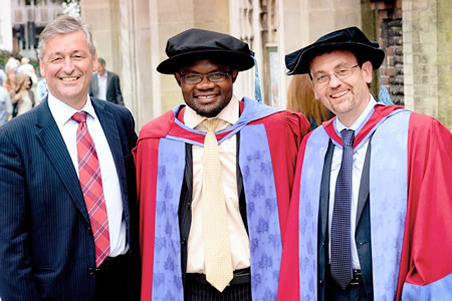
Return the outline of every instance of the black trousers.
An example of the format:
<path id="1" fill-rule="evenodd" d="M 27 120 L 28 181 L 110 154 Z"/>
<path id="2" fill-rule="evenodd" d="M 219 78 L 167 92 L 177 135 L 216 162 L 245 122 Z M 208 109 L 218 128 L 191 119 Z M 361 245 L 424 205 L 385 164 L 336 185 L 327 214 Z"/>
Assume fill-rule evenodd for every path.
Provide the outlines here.
<path id="1" fill-rule="evenodd" d="M 251 283 L 250 268 L 243 269 L 234 271 L 234 278 L 226 288 L 221 292 L 208 283 L 204 274 L 186 274 L 184 282 L 184 300 L 201 301 L 243 301 L 252 300 L 251 295 Z"/>
<path id="2" fill-rule="evenodd" d="M 128 265 L 128 254 L 112 258 L 108 257 L 96 271 L 96 301 L 120 301 L 129 300 L 129 288 Z"/>
<path id="3" fill-rule="evenodd" d="M 224 291 L 220 292 L 212 286 L 208 284 L 190 283 L 185 285 L 184 290 L 184 300 L 187 301 L 247 301 L 247 300 L 251 301 L 251 287 L 250 283 L 246 284 L 235 285 L 226 287 Z"/>

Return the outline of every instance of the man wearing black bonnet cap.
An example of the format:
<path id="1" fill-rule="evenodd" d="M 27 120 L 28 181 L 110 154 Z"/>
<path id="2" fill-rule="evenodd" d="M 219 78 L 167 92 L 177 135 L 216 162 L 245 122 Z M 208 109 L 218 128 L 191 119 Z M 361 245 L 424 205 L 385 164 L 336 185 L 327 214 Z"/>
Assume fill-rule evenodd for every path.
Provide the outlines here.
<path id="1" fill-rule="evenodd" d="M 452 176 L 452 135 L 440 122 L 428 116 L 415 113 L 393 105 L 383 105 L 375 100 L 369 90 L 373 69 L 378 69 L 384 60 L 384 52 L 377 43 L 369 40 L 358 27 L 351 27 L 327 34 L 312 44 L 286 56 L 288 75 L 306 73 L 310 75 L 315 95 L 337 117 L 324 123 L 304 139 L 300 151 L 285 239 L 280 277 L 279 300 L 423 300 L 450 299 L 452 295 L 452 263 L 450 256 L 452 249 L 452 187 L 449 183 Z"/>
<path id="2" fill-rule="evenodd" d="M 298 150 L 301 140 L 309 130 L 309 122 L 299 113 L 277 110 L 245 97 L 239 101 L 233 94 L 233 85 L 239 72 L 254 67 L 253 53 L 245 43 L 229 35 L 200 29 L 189 29 L 169 39 L 166 48 L 167 58 L 156 69 L 163 74 L 173 74 L 181 90 L 186 105 L 181 105 L 143 126 L 135 152 L 138 176 L 138 189 L 141 215 L 142 275 L 142 300 L 243 300 L 276 298 L 282 246 Z"/>

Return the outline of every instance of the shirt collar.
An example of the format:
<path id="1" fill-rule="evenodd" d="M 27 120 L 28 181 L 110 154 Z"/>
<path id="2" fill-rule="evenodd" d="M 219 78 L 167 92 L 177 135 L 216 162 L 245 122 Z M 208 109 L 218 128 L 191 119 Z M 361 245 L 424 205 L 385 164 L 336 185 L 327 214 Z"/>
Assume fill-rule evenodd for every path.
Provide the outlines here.
<path id="1" fill-rule="evenodd" d="M 370 95 L 370 100 L 367 106 L 360 116 L 359 117 L 350 127 L 346 127 L 337 117 L 335 121 L 336 128 L 339 133 L 344 129 L 346 128 L 351 129 L 355 131 L 359 128 L 366 118 L 376 103 L 376 101 L 372 95 Z"/>
<path id="2" fill-rule="evenodd" d="M 107 79 L 108 73 L 107 71 L 106 71 L 103 77 L 98 73 L 97 74 L 97 78 L 100 79 Z"/>
<path id="3" fill-rule="evenodd" d="M 91 103 L 91 99 L 87 95 L 87 100 L 85 106 L 81 110 L 77 110 L 56 98 L 49 91 L 48 98 L 48 105 L 52 115 L 56 122 L 60 126 L 64 126 L 72 117 L 74 113 L 81 111 L 87 112 L 89 116 L 93 118 L 97 118 L 94 108 Z"/>
<path id="4" fill-rule="evenodd" d="M 228 105 L 214 118 L 218 118 L 230 124 L 231 125 L 236 123 L 239 118 L 239 100 L 233 95 Z M 200 130 L 206 129 L 201 126 L 202 122 L 207 118 L 203 116 L 197 114 L 193 109 L 186 105 L 186 107 L 184 118 L 184 123 L 189 127 L 194 129 L 201 125 Z"/>

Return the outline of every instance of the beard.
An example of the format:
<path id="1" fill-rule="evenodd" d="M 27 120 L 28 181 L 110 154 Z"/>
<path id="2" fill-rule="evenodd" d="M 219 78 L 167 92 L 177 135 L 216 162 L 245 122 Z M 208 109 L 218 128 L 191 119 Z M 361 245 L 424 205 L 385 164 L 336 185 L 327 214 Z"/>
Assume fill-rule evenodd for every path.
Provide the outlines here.
<path id="1" fill-rule="evenodd" d="M 216 117 L 230 102 L 232 98 L 232 96 L 231 96 L 228 101 L 224 100 L 220 102 L 209 106 L 193 104 L 190 104 L 186 102 L 198 115 L 209 118 Z"/>
<path id="2" fill-rule="evenodd" d="M 209 118 L 217 116 L 222 110 L 225 106 L 221 106 L 223 107 L 218 107 L 214 108 L 211 110 L 204 110 L 201 108 L 192 108 L 198 115 Z"/>

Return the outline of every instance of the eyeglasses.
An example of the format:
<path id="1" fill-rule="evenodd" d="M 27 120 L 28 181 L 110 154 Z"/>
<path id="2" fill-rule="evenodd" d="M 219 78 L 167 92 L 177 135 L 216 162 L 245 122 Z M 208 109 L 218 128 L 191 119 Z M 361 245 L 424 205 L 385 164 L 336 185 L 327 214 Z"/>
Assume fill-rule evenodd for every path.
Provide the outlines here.
<path id="1" fill-rule="evenodd" d="M 359 64 L 357 64 L 351 67 L 341 67 L 336 71 L 330 74 L 318 73 L 313 76 L 313 81 L 315 85 L 321 86 L 325 85 L 330 82 L 331 75 L 333 75 L 340 80 L 346 79 L 346 78 L 351 76 L 353 73 L 353 69 L 359 66 Z"/>
<path id="2" fill-rule="evenodd" d="M 187 85 L 188 84 L 192 85 L 200 83 L 206 76 L 208 80 L 212 82 L 220 82 L 225 80 L 226 78 L 230 73 L 226 72 L 214 72 L 203 75 L 204 74 L 193 74 L 181 75 L 181 77 Z"/>

